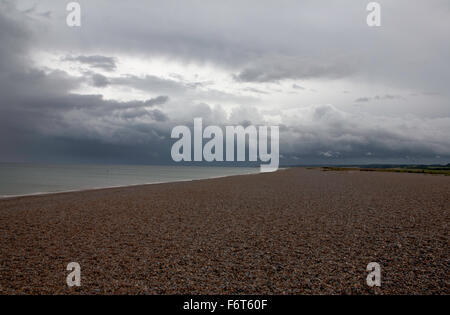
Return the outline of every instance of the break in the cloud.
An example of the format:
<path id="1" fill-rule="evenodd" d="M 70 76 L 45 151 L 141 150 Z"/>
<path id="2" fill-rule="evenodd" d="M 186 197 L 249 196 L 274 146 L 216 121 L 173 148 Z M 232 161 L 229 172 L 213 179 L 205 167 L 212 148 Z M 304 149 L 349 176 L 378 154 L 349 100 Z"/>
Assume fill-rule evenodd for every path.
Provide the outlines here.
<path id="1" fill-rule="evenodd" d="M 206 124 L 280 124 L 282 163 L 310 164 L 315 163 L 400 162 L 422 162 L 447 163 L 450 156 L 450 99 L 446 83 L 450 80 L 448 34 L 449 20 L 445 19 L 450 7 L 447 1 L 422 2 L 418 1 L 381 1 L 383 16 L 381 29 L 370 29 L 365 24 L 365 5 L 357 2 L 343 6 L 338 0 L 321 5 L 316 1 L 285 1 L 281 7 L 277 1 L 182 1 L 82 1 L 83 24 L 79 29 L 67 27 L 65 5 L 58 1 L 0 0 L 0 157 L 0 161 L 72 161 L 108 163 L 170 163 L 171 129 L 176 124 L 192 124 L 193 117 L 203 117 Z"/>

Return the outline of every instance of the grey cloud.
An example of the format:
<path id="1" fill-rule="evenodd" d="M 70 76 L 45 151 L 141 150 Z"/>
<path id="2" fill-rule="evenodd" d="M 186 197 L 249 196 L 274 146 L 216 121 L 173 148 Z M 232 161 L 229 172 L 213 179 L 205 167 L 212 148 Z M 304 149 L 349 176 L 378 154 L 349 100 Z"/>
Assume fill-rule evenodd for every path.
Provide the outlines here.
<path id="1" fill-rule="evenodd" d="M 368 102 L 372 100 L 387 100 L 402 99 L 406 99 L 403 97 L 398 95 L 394 95 L 386 94 L 386 95 L 379 96 L 381 95 L 377 95 L 373 97 L 361 97 L 356 99 L 355 102 Z"/>
<path id="2" fill-rule="evenodd" d="M 104 76 L 100 74 L 93 74 L 91 78 L 92 80 L 92 85 L 96 87 L 105 87 L 110 84 L 110 82 L 107 77 Z"/>
<path id="3" fill-rule="evenodd" d="M 178 94 L 184 91 L 187 88 L 181 83 L 173 80 L 161 78 L 156 76 L 151 75 L 147 75 L 144 77 L 139 77 L 132 75 L 116 78 L 110 78 L 109 81 L 111 85 L 119 85 L 128 86 L 137 89 L 145 91 L 163 93 L 174 93 Z"/>
<path id="4" fill-rule="evenodd" d="M 376 95 L 374 98 L 374 99 L 379 100 L 387 100 L 400 99 L 404 99 L 404 97 L 397 95 L 393 95 L 387 94 L 382 96 Z"/>
<path id="5" fill-rule="evenodd" d="M 105 87 L 109 85 L 121 86 L 125 86 L 148 92 L 152 92 L 176 94 L 180 94 L 184 93 L 189 89 L 196 89 L 200 87 L 205 87 L 211 84 L 213 81 L 199 82 L 187 82 L 163 78 L 152 75 L 147 75 L 143 77 L 139 77 L 134 75 L 126 75 L 118 77 L 107 77 L 99 73 L 91 74 L 90 72 L 86 73 L 89 77 L 92 85 L 96 87 Z M 181 77 L 176 78 L 181 80 Z"/>
<path id="6" fill-rule="evenodd" d="M 96 68 L 101 69 L 107 71 L 112 71 L 116 69 L 116 59 L 112 57 L 103 56 L 99 55 L 95 55 L 87 56 L 82 55 L 78 56 L 67 56 L 63 59 L 69 61 L 78 62 L 82 64 L 85 64 L 93 68 Z"/>
<path id="7" fill-rule="evenodd" d="M 153 120 L 160 122 L 164 122 L 169 120 L 169 117 L 164 113 L 160 110 L 156 109 L 155 110 L 149 111 L 149 115 L 153 118 Z"/>
<path id="8" fill-rule="evenodd" d="M 179 95 L 187 92 L 187 89 L 194 90 L 200 87 L 206 87 L 212 83 L 212 81 L 198 82 L 187 82 L 183 80 L 181 81 L 169 79 L 164 78 L 153 75 L 147 75 L 143 77 L 139 77 L 134 75 L 126 75 L 126 76 L 110 78 L 108 80 L 108 84 L 122 86 L 127 86 L 136 89 L 149 92 L 153 92 L 175 94 Z"/>
<path id="9" fill-rule="evenodd" d="M 268 92 L 260 90 L 261 89 L 251 88 L 246 88 L 242 90 L 255 93 L 262 94 L 269 94 Z"/>
<path id="10" fill-rule="evenodd" d="M 68 51 L 77 51 L 89 41 L 98 51 L 110 51 L 145 58 L 161 56 L 185 62 L 210 63 L 231 69 L 239 80 L 258 82 L 276 81 L 285 78 L 348 78 L 414 90 L 421 89 L 435 89 L 448 95 L 446 84 L 450 79 L 447 63 L 449 52 L 447 37 L 450 24 L 447 0 L 436 0 L 432 3 L 416 0 L 380 1 L 383 11 L 383 26 L 378 29 L 369 28 L 365 22 L 367 4 L 356 1 L 343 6 L 339 1 L 322 2 L 288 0 L 279 5 L 277 1 L 262 0 L 234 1 L 212 1 L 202 2 L 187 0 L 177 4 L 177 10 L 173 10 L 174 1 L 102 0 L 92 1 L 80 0 L 83 10 L 89 13 L 89 18 L 80 30 L 83 36 L 73 36 L 73 29 L 59 27 L 63 21 L 55 19 L 48 29 L 52 34 L 41 39 L 36 45 L 46 48 L 50 47 Z M 48 9 L 58 10 L 64 10 L 55 4 L 47 4 Z M 92 50 L 92 45 L 88 45 L 87 51 Z M 413 52 L 414 58 L 406 58 Z"/>
<path id="11" fill-rule="evenodd" d="M 111 114 L 129 110 L 142 109 L 146 107 L 151 107 L 165 104 L 170 99 L 166 96 L 161 96 L 143 101 L 133 101 L 123 102 L 112 100 L 104 100 L 102 95 L 89 95 L 68 94 L 57 97 L 51 98 L 46 98 L 38 104 L 40 108 L 57 113 L 66 113 L 71 111 L 95 117 L 101 116 L 102 117 L 106 117 Z"/>
<path id="12" fill-rule="evenodd" d="M 204 82 L 187 82 L 186 81 L 185 86 L 192 89 L 195 89 L 199 87 L 205 87 L 214 83 L 213 81 L 208 81 Z"/>
<path id="13" fill-rule="evenodd" d="M 450 156 L 450 141 L 446 134 L 450 131 L 450 118 L 423 119 L 416 117 L 395 118 L 379 117 L 367 114 L 354 114 L 342 111 L 330 105 L 313 106 L 301 117 L 291 117 L 289 122 L 280 129 L 280 139 L 282 139 L 283 155 L 300 157 L 305 161 L 312 161 L 315 156 L 332 158 L 337 162 L 342 162 L 346 160 L 366 159 L 370 157 L 377 159 L 402 159 L 407 156 L 420 158 L 434 158 L 437 153 L 446 156 Z M 298 124 L 292 124 L 295 120 Z"/>
<path id="14" fill-rule="evenodd" d="M 25 15 L 26 14 L 34 13 L 36 10 L 37 5 L 35 4 L 34 3 L 31 7 L 22 11 Z"/>
<path id="15" fill-rule="evenodd" d="M 295 84 L 294 85 L 293 83 L 292 88 L 299 90 L 305 90 L 305 88 L 299 85 Z"/>
<path id="16" fill-rule="evenodd" d="M 145 106 L 149 106 L 160 105 L 164 104 L 168 102 L 169 98 L 168 96 L 159 96 L 153 99 L 147 100 L 144 102 Z"/>
<path id="17" fill-rule="evenodd" d="M 43 12 L 37 14 L 40 16 L 47 18 L 51 18 L 52 16 L 52 11 L 50 10 Z"/>
<path id="18" fill-rule="evenodd" d="M 327 78 L 338 78 L 347 76 L 355 72 L 354 65 L 345 63 L 345 61 L 325 61 L 319 62 L 316 60 L 309 59 L 290 56 L 277 55 L 273 56 L 269 56 L 254 61 L 241 72 L 234 76 L 236 80 L 246 82 L 271 82 L 286 79 L 296 79 Z"/>
<path id="19" fill-rule="evenodd" d="M 147 116 L 151 118 L 153 120 L 159 122 L 163 122 L 168 121 L 169 117 L 159 109 L 149 110 L 148 110 L 144 108 L 131 108 L 133 109 L 123 111 L 119 114 L 121 118 L 130 119 L 141 118 Z"/>
<path id="20" fill-rule="evenodd" d="M 38 4 L 33 4 L 31 7 L 20 12 L 27 14 L 34 15 L 46 18 L 51 18 L 52 12 L 51 10 L 44 11 L 42 12 L 38 12 L 37 5 Z"/>
<path id="21" fill-rule="evenodd" d="M 25 55 L 30 48 L 29 43 L 31 39 L 31 35 L 28 28 L 12 16 L 17 14 L 9 4 L 8 2 L 2 3 L 0 1 L 0 7 L 5 14 L 0 14 L 0 37 L 1 41 L 0 50 L 0 65 L 2 72 L 0 75 L 4 76 L 9 71 L 13 71 L 16 67 L 20 67 L 21 62 L 25 60 Z"/>
<path id="22" fill-rule="evenodd" d="M 206 102 L 229 101 L 254 103 L 258 100 L 253 97 L 237 95 L 219 90 L 206 87 L 210 84 L 211 81 L 187 83 L 183 81 L 178 81 L 159 77 L 152 75 L 147 75 L 143 77 L 139 77 L 134 75 L 126 75 L 119 77 L 113 77 L 107 78 L 107 84 L 113 86 L 124 86 L 147 92 L 168 94 L 175 97 L 181 97 L 186 98 L 184 102 L 188 102 L 192 98 Z M 205 89 L 200 91 L 195 90 L 199 87 L 205 87 Z M 194 96 L 190 92 L 194 90 L 196 91 Z M 262 90 L 259 94 L 264 94 Z"/>

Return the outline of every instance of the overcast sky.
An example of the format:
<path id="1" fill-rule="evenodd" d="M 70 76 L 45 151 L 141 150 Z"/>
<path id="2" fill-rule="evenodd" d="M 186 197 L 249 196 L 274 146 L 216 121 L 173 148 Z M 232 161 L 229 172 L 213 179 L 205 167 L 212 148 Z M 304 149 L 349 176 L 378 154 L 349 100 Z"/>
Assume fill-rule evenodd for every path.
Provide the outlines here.
<path id="1" fill-rule="evenodd" d="M 171 127 L 181 124 L 192 124 L 194 117 L 202 117 L 205 124 L 228 125 L 233 124 L 280 125 L 281 164 L 350 163 L 450 163 L 450 0 L 381 0 L 381 27 L 369 27 L 366 23 L 368 1 L 301 1 L 221 0 L 145 1 L 91 0 L 81 1 L 82 27 L 67 27 L 66 1 L 56 0 L 0 0 L 0 162 L 170 163 Z"/>

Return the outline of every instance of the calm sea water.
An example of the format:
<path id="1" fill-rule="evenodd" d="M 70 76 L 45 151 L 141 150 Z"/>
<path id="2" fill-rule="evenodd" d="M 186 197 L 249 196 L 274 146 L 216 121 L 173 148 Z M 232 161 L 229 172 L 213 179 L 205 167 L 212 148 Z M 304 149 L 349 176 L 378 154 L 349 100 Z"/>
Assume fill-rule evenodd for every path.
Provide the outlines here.
<path id="1" fill-rule="evenodd" d="M 126 166 L 118 165 L 114 166 L 88 165 L 46 165 L 24 164 L 0 164 L 0 197 L 68 191 L 145 184 L 180 181 L 211 178 L 235 175 L 258 173 L 260 168 L 228 167 L 206 167 L 184 166 Z"/>

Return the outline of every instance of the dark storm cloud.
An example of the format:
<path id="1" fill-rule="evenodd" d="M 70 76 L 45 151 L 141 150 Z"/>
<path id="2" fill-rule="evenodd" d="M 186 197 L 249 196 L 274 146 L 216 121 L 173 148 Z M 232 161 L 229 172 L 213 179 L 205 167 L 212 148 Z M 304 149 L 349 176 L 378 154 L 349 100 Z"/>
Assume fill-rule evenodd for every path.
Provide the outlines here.
<path id="1" fill-rule="evenodd" d="M 168 141 L 170 129 L 165 123 L 169 118 L 158 106 L 163 106 L 170 99 L 166 96 L 160 96 L 143 101 L 122 102 L 111 100 L 104 100 L 101 95 L 77 95 L 70 92 L 84 82 L 84 78 L 73 77 L 63 71 L 46 71 L 37 69 L 28 61 L 27 54 L 32 38 L 32 32 L 26 25 L 0 12 L 0 87 L 0 131 L 1 161 L 90 161 L 124 163 L 128 162 L 147 163 L 167 161 L 170 148 Z M 105 78 L 93 74 L 93 80 L 100 85 Z"/>
<path id="2" fill-rule="evenodd" d="M 171 148 L 168 142 L 169 125 L 165 124 L 169 118 L 162 110 L 150 107 L 163 105 L 169 99 L 163 96 L 145 101 L 120 102 L 109 100 L 104 100 L 100 95 L 86 95 L 66 94 L 66 95 L 43 97 L 39 99 L 22 99 L 20 104 L 13 107 L 0 109 L 2 117 L 7 117 L 13 123 L 1 121 L 0 130 L 2 134 L 0 141 L 7 146 L 2 146 L 8 154 L 1 157 L 3 158 L 16 152 L 20 158 L 25 158 L 33 160 L 34 156 L 46 156 L 51 159 L 54 152 L 63 155 L 62 148 L 68 148 L 67 155 L 74 150 L 69 148 L 70 143 L 76 144 L 76 147 L 90 148 L 89 150 L 78 152 L 76 156 L 83 156 L 83 159 L 87 159 L 91 156 L 104 156 L 100 151 L 107 147 L 109 151 L 116 151 L 115 147 L 128 147 L 127 153 L 120 154 L 121 157 L 129 153 L 131 159 L 135 159 L 131 153 L 135 151 L 144 151 L 144 147 L 148 147 L 148 151 L 157 142 L 162 154 Z M 24 125 L 16 125 L 19 120 Z M 55 143 L 55 147 L 50 147 L 51 143 Z M 109 157 L 117 161 L 117 157 Z M 87 145 L 97 143 L 97 146 Z M 24 152 L 29 156 L 23 157 Z M 126 158 L 120 162 L 127 162 Z M 151 163 L 152 159 L 146 162 Z"/>
<path id="3" fill-rule="evenodd" d="M 67 56 L 63 59 L 65 60 L 78 62 L 82 64 L 85 64 L 93 68 L 97 68 L 100 69 L 107 71 L 112 71 L 116 69 L 116 62 L 115 58 L 111 57 L 96 55 L 89 56 L 85 56 L 81 55 L 82 56 Z"/>

